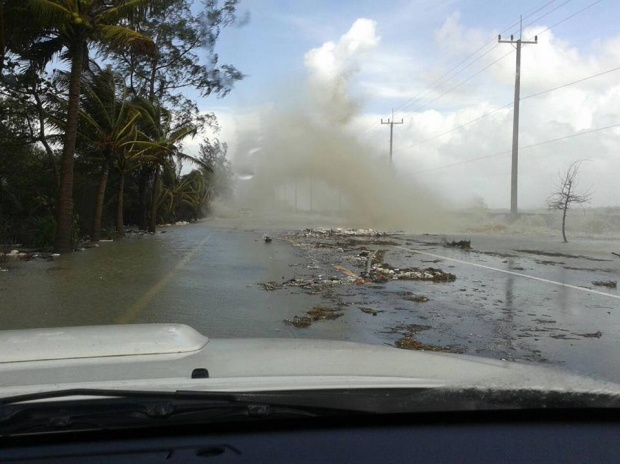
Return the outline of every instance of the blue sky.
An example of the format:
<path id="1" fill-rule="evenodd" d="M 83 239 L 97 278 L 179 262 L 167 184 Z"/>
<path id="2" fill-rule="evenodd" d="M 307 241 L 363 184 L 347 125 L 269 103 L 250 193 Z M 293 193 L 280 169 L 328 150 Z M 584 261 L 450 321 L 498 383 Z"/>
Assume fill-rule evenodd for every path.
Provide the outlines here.
<path id="1" fill-rule="evenodd" d="M 523 13 L 526 38 L 539 33 L 539 44 L 523 48 L 522 97 L 540 93 L 620 66 L 620 3 L 616 0 L 536 0 L 508 1 L 475 0 L 311 1 L 245 0 L 239 9 L 250 12 L 249 24 L 223 30 L 217 49 L 222 63 L 232 63 L 247 75 L 226 98 L 201 100 L 200 108 L 217 113 L 223 127 L 219 137 L 230 144 L 232 157 L 244 157 L 240 134 L 256 129 L 273 108 L 305 114 L 321 112 L 321 89 L 307 90 L 313 79 L 337 79 L 345 74 L 347 98 L 355 104 L 355 114 L 341 130 L 355 133 L 380 156 L 385 156 L 387 130 L 378 122 L 394 108 L 405 123 L 395 130 L 395 163 L 403 172 L 432 171 L 432 184 L 439 185 L 450 199 L 461 203 L 481 197 L 489 206 L 502 207 L 509 201 L 504 181 L 510 170 L 505 154 L 478 163 L 472 160 L 510 149 L 515 58 L 510 45 L 496 45 L 496 34 L 519 21 L 519 15 Z M 620 71 L 522 101 L 521 146 L 527 146 L 620 123 Z M 620 197 L 609 172 L 620 172 L 618 127 L 522 151 L 521 203 L 526 207 L 543 207 L 558 171 L 575 159 L 592 159 L 584 165 L 584 182 L 597 185 L 593 205 L 600 206 L 620 203 Z M 444 74 L 479 48 L 479 52 L 452 76 Z"/>
<path id="2" fill-rule="evenodd" d="M 227 106 L 245 106 L 272 100 L 283 84 L 290 87 L 291 80 L 304 78 L 303 56 L 308 50 L 340 36 L 359 18 L 369 18 L 377 21 L 377 32 L 381 39 L 380 49 L 377 53 L 392 52 L 410 56 L 422 67 L 449 67 L 458 63 L 466 54 L 446 58 L 437 54 L 433 36 L 451 14 L 458 13 L 463 27 L 489 32 L 489 40 L 497 32 L 517 22 L 520 14 L 527 15 L 548 3 L 547 7 L 525 20 L 526 24 L 546 14 L 538 23 L 548 27 L 594 2 L 596 0 L 560 0 L 551 3 L 547 0 L 522 0 L 509 2 L 493 0 L 397 0 L 389 2 L 365 0 L 326 1 L 322 0 L 247 0 L 242 2 L 240 10 L 249 12 L 251 21 L 243 27 L 226 29 L 222 34 L 217 50 L 223 62 L 233 63 L 247 75 L 246 79 L 238 84 L 226 101 Z M 557 27 L 554 31 L 557 35 L 571 40 L 578 48 L 589 49 L 593 41 L 617 34 L 620 14 L 620 1 L 604 0 L 585 12 Z M 468 47 L 465 40 L 458 47 Z M 472 42 L 470 50 L 478 48 Z"/>

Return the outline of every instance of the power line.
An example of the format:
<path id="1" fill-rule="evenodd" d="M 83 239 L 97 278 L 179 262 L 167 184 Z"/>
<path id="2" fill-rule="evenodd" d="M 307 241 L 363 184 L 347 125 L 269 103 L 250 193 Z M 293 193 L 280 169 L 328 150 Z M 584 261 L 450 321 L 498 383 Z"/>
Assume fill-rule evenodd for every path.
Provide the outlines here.
<path id="1" fill-rule="evenodd" d="M 473 123 L 481 120 L 513 105 L 513 102 L 510 102 L 489 112 L 488 112 L 481 116 L 453 128 L 445 132 L 441 133 L 410 146 L 396 151 L 397 152 L 401 152 L 405 150 L 412 149 L 436 139 L 453 132 Z"/>
<path id="2" fill-rule="evenodd" d="M 448 76 L 450 72 L 456 69 L 462 64 L 468 61 L 488 45 L 496 39 L 486 43 L 445 73 L 416 95 L 416 100 L 410 103 L 405 103 L 396 109 L 403 109 L 417 102 L 441 84 L 431 87 Z M 458 84 L 454 86 L 431 101 L 426 103 L 424 107 L 418 109 L 418 111 L 426 108 L 431 104 L 454 90 L 475 77 L 513 52 L 511 51 L 488 65 Z M 603 0 L 597 0 L 550 26 L 537 34 L 540 35 L 584 12 L 602 1 Z M 573 0 L 567 0 L 528 23 L 526 27 L 531 25 L 552 13 Z M 483 57 L 499 46 L 497 43 L 496 46 L 491 49 L 456 73 L 452 78 L 459 74 Z M 524 17 L 527 19 L 556 1 L 557 0 L 551 0 Z M 416 146 L 458 129 L 456 128 L 443 134 L 437 136 L 415 145 Z M 376 130 L 381 124 L 376 124 L 368 130 L 367 134 Z M 479 120 L 496 112 L 504 108 L 502 107 L 486 115 L 475 120 Z M 516 22 L 502 31 L 502 33 L 511 28 L 520 22 Z M 530 98 L 538 95 L 538 94 L 523 97 L 522 99 Z M 550 89 L 544 92 L 549 92 L 557 89 Z M 417 98 L 422 92 L 424 95 Z M 566 86 L 570 85 L 573 83 L 564 85 Z M 470 124 L 466 122 L 464 125 Z M 397 151 L 401 152 L 403 149 Z"/>
<path id="3" fill-rule="evenodd" d="M 426 105 L 418 109 L 419 112 L 427 108 L 432 103 L 440 99 L 457 88 L 461 86 L 480 74 L 489 68 L 505 58 L 513 53 L 513 51 L 511 51 L 506 54 L 500 57 L 489 64 L 464 80 L 455 85 L 445 92 L 441 94 L 432 100 L 426 103 Z"/>
<path id="4" fill-rule="evenodd" d="M 418 147 L 431 141 L 458 130 L 481 120 L 513 105 L 513 102 L 510 102 L 489 112 L 488 112 L 483 115 L 459 125 L 449 130 L 428 138 L 424 140 L 394 151 L 396 152 L 401 152 Z M 614 68 L 567 83 L 560 86 L 548 89 L 544 91 L 522 97 L 521 100 L 524 100 L 546 94 L 579 83 L 620 70 L 620 65 L 619 67 Z"/>
<path id="5" fill-rule="evenodd" d="M 481 46 L 472 53 L 451 68 L 426 87 L 428 93 L 438 87 L 434 85 L 440 81 L 445 79 L 450 73 L 460 67 L 460 65 L 468 61 L 490 44 L 495 42 L 495 37 Z M 470 63 L 453 76 L 454 77 L 469 67 L 474 63 L 498 47 L 498 45 L 496 45 L 475 60 Z M 556 1 L 558 0 L 551 0 L 546 3 L 526 16 L 525 19 L 527 19 Z M 520 23 L 517 21 L 500 32 L 502 34 Z M 420 100 L 424 95 L 417 98 L 425 89 L 424 89 L 411 99 Z M 401 110 L 410 105 L 406 103 L 396 108 Z M 560 7 L 573 0 L 567 0 L 558 6 Z M 559 7 L 556 8 L 547 13 L 548 14 L 554 11 Z M 546 16 L 546 15 L 544 15 L 539 18 Z"/>
<path id="6" fill-rule="evenodd" d="M 568 3 L 569 3 L 573 0 L 567 0 L 562 3 L 551 10 L 542 15 L 525 25 L 525 27 L 531 26 L 533 24 L 539 21 L 555 11 L 562 7 Z M 522 19 L 528 19 L 531 15 L 524 18 Z M 518 21 L 517 24 L 519 24 Z"/>
<path id="7" fill-rule="evenodd" d="M 612 72 L 620 70 L 620 66 L 609 70 L 593 75 L 556 87 L 540 92 L 533 94 L 531 94 L 521 98 L 523 100 L 535 97 L 549 93 L 553 91 L 568 87 L 577 83 L 580 83 L 600 76 L 608 74 Z"/>
<path id="8" fill-rule="evenodd" d="M 432 103 L 436 101 L 462 85 L 510 54 L 513 52 L 511 52 L 506 55 L 504 55 L 476 73 L 448 90 L 429 102 L 426 103 L 424 107 L 417 109 L 420 111 L 426 108 Z M 572 14 L 544 30 L 541 34 L 585 11 L 603 0 L 596 0 L 596 1 Z M 552 13 L 573 0 L 567 0 L 562 3 L 551 10 L 540 16 L 526 25 L 526 27 L 531 25 Z M 457 73 L 454 77 L 485 56 L 497 48 L 500 44 L 497 44 Z M 554 2 L 552 0 L 525 17 L 526 19 L 530 17 L 534 14 Z M 487 46 L 490 42 L 487 43 L 474 52 L 474 53 L 460 63 L 468 60 L 471 58 L 482 49 Z M 420 100 L 438 86 L 436 86 L 427 90 L 426 94 L 421 97 L 416 101 Z M 409 107 L 411 104 L 405 104 L 397 108 L 402 109 Z M 530 40 L 522 40 L 522 43 L 531 42 Z M 513 24 L 510 27 L 505 29 L 502 33 L 514 26 Z M 454 69 L 459 66 L 457 66 L 451 69 Z M 514 24 L 520 24 L 518 22 Z"/>
<path id="9" fill-rule="evenodd" d="M 543 145 L 589 134 L 613 128 L 620 127 L 620 123 L 603 127 L 580 132 L 573 134 L 528 145 L 522 146 L 521 149 L 528 149 Z M 459 165 L 499 156 L 505 154 L 511 153 L 512 150 L 504 150 L 506 151 L 497 152 L 489 155 L 473 158 L 446 165 L 419 171 L 417 173 L 423 173 L 440 170 Z"/>
<path id="10" fill-rule="evenodd" d="M 434 89 L 440 86 L 439 82 L 446 79 L 451 73 L 476 55 L 488 45 L 495 42 L 495 37 L 481 46 L 432 82 L 410 99 L 413 103 L 406 102 L 396 108 L 397 110 L 401 110 L 420 100 Z M 558 0 L 550 0 L 525 16 L 526 19 L 532 16 Z M 477 61 L 498 47 L 497 44 L 480 57 L 470 63 L 451 77 L 452 78 L 459 74 L 472 65 Z M 520 23 L 517 21 L 504 29 L 499 33 L 504 33 Z M 378 123 L 372 126 L 368 131 L 369 132 L 374 131 L 381 125 Z M 561 6 L 573 0 L 567 0 L 560 5 Z M 550 11 L 555 11 L 556 8 Z"/>
<path id="11" fill-rule="evenodd" d="M 505 57 L 501 57 L 501 58 L 495 61 L 456 86 L 448 90 L 437 97 L 433 100 L 427 102 L 423 108 L 426 108 L 431 103 L 442 97 L 453 90 L 471 79 L 479 74 L 483 71 L 487 69 L 498 61 Z M 419 101 L 428 94 L 439 87 L 439 85 L 431 88 L 419 99 L 410 103 L 405 104 L 400 106 L 399 109 L 403 110 L 418 102 Z M 490 49 L 482 55 L 477 58 L 473 61 L 468 66 L 464 68 L 452 77 L 454 77 L 459 74 L 466 69 L 471 65 L 483 58 L 497 48 L 497 46 Z M 420 111 L 420 108 L 417 109 Z"/>
<path id="12" fill-rule="evenodd" d="M 603 0 L 597 0 L 592 3 L 572 14 L 566 17 L 560 21 L 548 27 L 542 31 L 538 33 L 538 35 L 542 35 L 542 34 L 547 32 L 553 28 L 556 27 L 561 24 L 591 8 L 602 1 Z"/>

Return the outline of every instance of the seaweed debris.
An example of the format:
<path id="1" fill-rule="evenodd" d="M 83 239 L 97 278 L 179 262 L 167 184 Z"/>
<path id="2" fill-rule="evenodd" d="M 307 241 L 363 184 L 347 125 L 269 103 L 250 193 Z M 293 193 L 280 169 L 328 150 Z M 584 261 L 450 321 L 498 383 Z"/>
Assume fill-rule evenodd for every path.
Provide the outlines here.
<path id="1" fill-rule="evenodd" d="M 592 284 L 596 286 L 598 286 L 610 288 L 617 288 L 617 281 L 613 281 L 609 280 L 610 281 L 592 281 Z"/>
<path id="2" fill-rule="evenodd" d="M 286 319 L 283 321 L 285 324 L 292 325 L 297 328 L 307 328 L 314 322 L 322 320 L 333 320 L 343 316 L 344 313 L 339 309 L 330 307 L 325 305 L 319 304 L 310 309 L 304 316 L 296 316 L 292 319 Z"/>
<path id="3" fill-rule="evenodd" d="M 471 240 L 450 241 L 449 242 L 445 236 L 442 240 L 443 246 L 446 247 L 455 248 L 459 248 L 465 250 L 471 250 Z"/>

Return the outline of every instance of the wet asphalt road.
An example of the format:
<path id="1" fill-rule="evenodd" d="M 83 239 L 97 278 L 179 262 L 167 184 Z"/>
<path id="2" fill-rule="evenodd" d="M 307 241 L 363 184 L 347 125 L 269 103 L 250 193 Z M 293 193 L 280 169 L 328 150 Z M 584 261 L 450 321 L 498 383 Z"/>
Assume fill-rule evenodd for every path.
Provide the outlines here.
<path id="1" fill-rule="evenodd" d="M 342 240 L 303 240 L 285 237 L 281 227 L 263 225 L 260 229 L 248 229 L 237 222 L 212 220 L 203 223 L 162 229 L 167 233 L 153 235 L 133 235 L 113 243 L 103 243 L 98 248 L 63 256 L 52 262 L 38 260 L 1 264 L 10 271 L 0 273 L 0 329 L 148 322 L 182 322 L 212 337 L 314 337 L 393 345 L 404 336 L 411 336 L 425 347 L 493 358 L 542 363 L 620 383 L 620 294 L 617 289 L 594 286 L 593 281 L 619 280 L 620 259 L 610 253 L 620 248 L 618 240 L 577 240 L 568 244 L 559 243 L 558 238 L 510 236 L 448 236 L 448 239 L 471 238 L 472 251 L 444 247 L 439 236 L 399 234 L 347 244 Z M 385 250 L 384 261 L 395 267 L 439 268 L 457 276 L 454 282 L 391 281 L 381 284 L 351 285 L 342 269 L 358 274 L 363 270 L 357 259 L 361 249 Z M 315 279 L 333 276 L 344 282 L 319 293 L 293 286 L 267 292 L 258 284 L 271 281 L 279 283 L 292 278 Z M 302 329 L 282 322 L 303 315 L 317 304 L 338 310 L 342 317 L 332 320 L 319 320 Z M 275 239 L 267 245 L 262 234 L 270 233 Z M 426 302 L 411 301 L 421 295 Z"/>

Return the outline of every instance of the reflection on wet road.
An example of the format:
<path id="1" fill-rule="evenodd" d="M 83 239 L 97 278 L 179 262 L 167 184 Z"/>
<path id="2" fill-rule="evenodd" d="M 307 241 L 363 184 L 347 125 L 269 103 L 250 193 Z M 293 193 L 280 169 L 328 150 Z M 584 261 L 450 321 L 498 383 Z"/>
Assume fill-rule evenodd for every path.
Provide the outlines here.
<path id="1" fill-rule="evenodd" d="M 433 349 L 508 360 L 541 362 L 610 380 L 620 381 L 620 336 L 620 295 L 615 288 L 595 286 L 592 282 L 617 281 L 620 274 L 620 259 L 610 254 L 618 242 L 599 240 L 560 244 L 553 238 L 502 236 L 472 236 L 472 250 L 445 248 L 438 236 L 393 235 L 370 239 L 361 237 L 304 239 L 268 229 L 248 230 L 222 220 L 165 229 L 157 235 L 133 234 L 118 242 L 101 244 L 99 248 L 66 255 L 52 262 L 39 260 L 2 264 L 10 270 L 0 274 L 0 329 L 145 322 L 184 322 L 212 337 L 316 337 L 403 346 L 412 349 Z M 396 269 L 437 269 L 456 275 L 455 281 L 391 280 L 381 283 L 357 278 L 366 268 L 364 256 L 378 252 L 385 265 Z M 265 230 L 275 237 L 271 244 L 262 240 Z M 309 324 L 286 324 L 298 317 Z"/>

